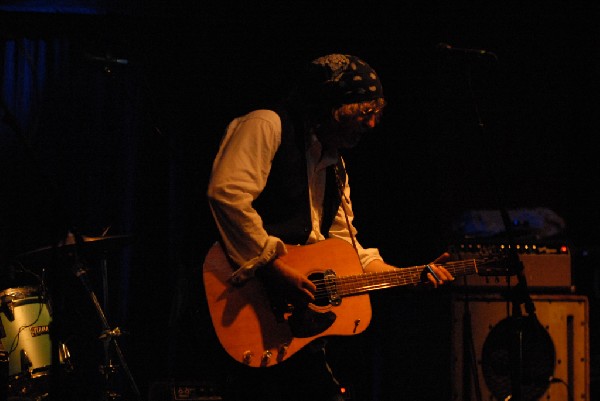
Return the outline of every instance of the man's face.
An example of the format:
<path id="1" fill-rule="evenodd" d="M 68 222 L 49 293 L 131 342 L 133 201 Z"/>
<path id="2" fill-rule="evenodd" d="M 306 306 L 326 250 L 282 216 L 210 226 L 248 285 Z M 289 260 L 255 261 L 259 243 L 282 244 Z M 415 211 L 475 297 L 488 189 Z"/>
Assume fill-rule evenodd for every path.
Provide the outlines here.
<path id="1" fill-rule="evenodd" d="M 336 149 L 351 148 L 355 147 L 359 142 L 363 135 L 368 132 L 373 130 L 379 121 L 380 115 L 380 111 L 376 113 L 367 111 L 358 115 L 338 120 L 332 118 L 330 124 L 318 133 L 319 139 L 325 146 Z"/>

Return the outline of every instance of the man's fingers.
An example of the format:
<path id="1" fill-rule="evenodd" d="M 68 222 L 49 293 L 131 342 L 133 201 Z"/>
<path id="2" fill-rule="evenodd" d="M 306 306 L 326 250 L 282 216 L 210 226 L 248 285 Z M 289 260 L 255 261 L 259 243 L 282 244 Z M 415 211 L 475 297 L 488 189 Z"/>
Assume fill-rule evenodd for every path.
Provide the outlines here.
<path id="1" fill-rule="evenodd" d="M 306 278 L 301 284 L 301 291 L 305 294 L 307 299 L 311 302 L 315 300 L 316 285 Z"/>
<path id="2" fill-rule="evenodd" d="M 443 266 L 433 265 L 432 268 L 435 272 L 438 278 L 443 281 L 450 281 L 454 280 L 454 278 L 450 272 L 445 268 Z"/>
<path id="3" fill-rule="evenodd" d="M 437 285 L 441 282 L 431 273 L 428 273 L 427 276 L 429 280 L 434 286 L 436 288 L 439 286 Z"/>
<path id="4" fill-rule="evenodd" d="M 427 277 L 434 285 L 436 288 L 438 284 L 442 284 L 446 281 L 450 281 L 454 280 L 453 276 L 443 267 L 438 265 L 432 264 L 428 264 L 430 265 L 426 265 Z"/>
<path id="5" fill-rule="evenodd" d="M 307 279 L 305 279 L 302 286 L 312 293 L 314 293 L 316 290 L 317 289 L 315 284 L 311 281 Z"/>
<path id="6" fill-rule="evenodd" d="M 434 260 L 432 263 L 437 264 L 442 263 L 446 261 L 450 258 L 450 254 L 448 252 L 444 252 L 444 253 Z"/>
<path id="7" fill-rule="evenodd" d="M 303 291 L 306 296 L 307 300 L 310 302 L 316 301 L 315 300 L 315 295 L 311 291 L 304 289 Z"/>

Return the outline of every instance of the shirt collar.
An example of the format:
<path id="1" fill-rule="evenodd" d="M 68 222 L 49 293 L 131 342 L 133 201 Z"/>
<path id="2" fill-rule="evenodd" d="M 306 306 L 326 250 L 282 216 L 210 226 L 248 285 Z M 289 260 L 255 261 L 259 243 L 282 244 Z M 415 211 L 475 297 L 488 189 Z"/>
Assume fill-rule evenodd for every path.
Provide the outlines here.
<path id="1" fill-rule="evenodd" d="M 315 163 L 317 169 L 321 169 L 336 164 L 339 156 L 337 150 L 332 151 L 328 149 L 324 149 L 321 143 L 315 134 L 311 133 L 308 137 L 307 144 L 307 152 Z"/>

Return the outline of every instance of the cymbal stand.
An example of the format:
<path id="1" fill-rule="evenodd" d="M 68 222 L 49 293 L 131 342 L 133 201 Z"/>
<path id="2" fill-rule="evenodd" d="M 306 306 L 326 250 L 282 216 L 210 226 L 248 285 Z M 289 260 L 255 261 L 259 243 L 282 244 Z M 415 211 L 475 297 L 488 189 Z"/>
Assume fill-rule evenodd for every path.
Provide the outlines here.
<path id="1" fill-rule="evenodd" d="M 83 265 L 79 261 L 75 267 L 75 275 L 79 278 L 93 303 L 102 325 L 102 332 L 98 339 L 102 340 L 105 352 L 105 365 L 101 367 L 101 371 L 104 376 L 106 389 L 104 395 L 104 400 L 115 400 L 119 398 L 119 395 L 109 390 L 108 385 L 112 377 L 117 370 L 116 366 L 112 364 L 109 355 L 110 344 L 112 344 L 119 360 L 120 366 L 126 374 L 137 400 L 141 400 L 141 395 L 138 387 L 130 371 L 116 338 L 122 334 L 119 328 L 111 329 L 103 309 L 99 302 L 95 293 L 88 282 L 87 273 Z M 103 262 L 105 268 L 106 261 Z"/>
<path id="2" fill-rule="evenodd" d="M 103 331 L 99 338 L 103 341 L 104 357 L 104 365 L 100 366 L 100 370 L 104 377 L 107 393 L 108 391 L 108 383 L 110 383 L 111 377 L 116 371 L 116 367 L 112 365 L 112 361 L 110 357 L 110 341 L 111 337 L 114 337 L 112 331 L 103 330 Z M 103 310 L 108 311 L 108 274 L 106 253 L 103 253 L 100 263 L 100 267 L 102 283 L 103 298 Z"/>

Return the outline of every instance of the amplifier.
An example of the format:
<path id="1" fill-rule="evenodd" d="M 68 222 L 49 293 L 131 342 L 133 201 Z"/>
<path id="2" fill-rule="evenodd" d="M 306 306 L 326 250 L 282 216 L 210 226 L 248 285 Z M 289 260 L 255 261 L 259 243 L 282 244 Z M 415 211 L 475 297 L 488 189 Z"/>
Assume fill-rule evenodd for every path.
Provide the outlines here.
<path id="1" fill-rule="evenodd" d="M 540 290 L 557 290 L 573 292 L 574 288 L 572 283 L 571 256 L 569 249 L 566 245 L 519 244 L 511 245 L 480 243 L 467 243 L 449 246 L 448 250 L 454 260 L 463 260 L 474 259 L 481 260 L 492 259 L 508 255 L 509 252 L 516 252 L 523 266 L 523 271 L 529 288 Z M 489 288 L 501 289 L 508 288 L 517 284 L 519 279 L 514 275 L 506 275 L 502 276 L 490 275 L 480 271 L 480 275 L 473 275 L 460 278 L 452 285 L 457 286 L 464 286 L 484 289 Z"/>

